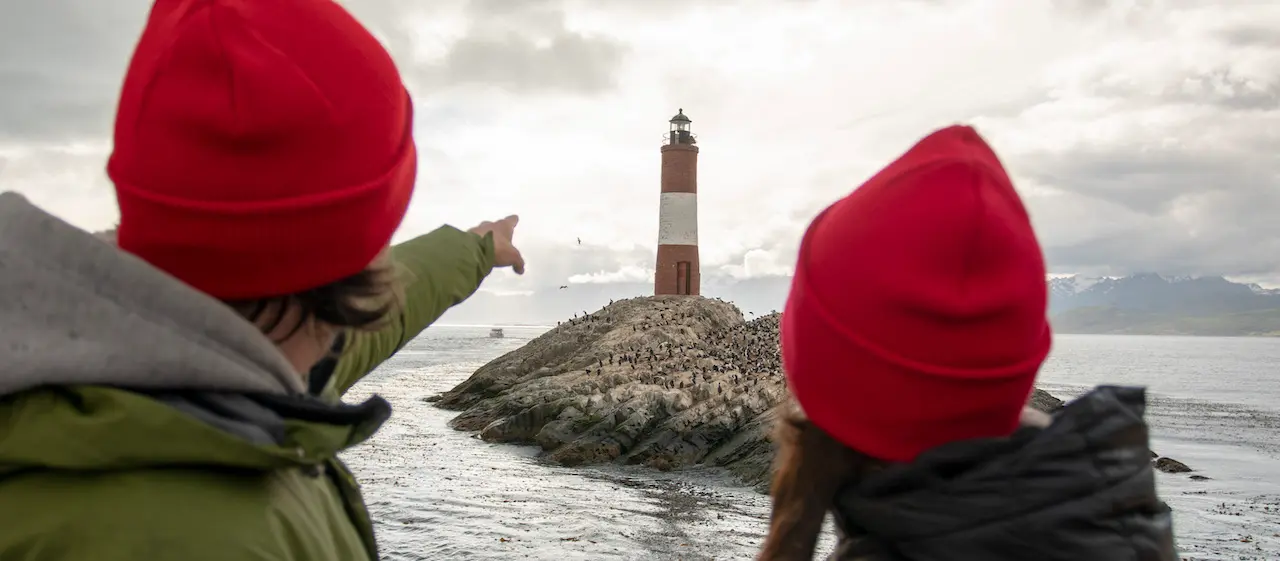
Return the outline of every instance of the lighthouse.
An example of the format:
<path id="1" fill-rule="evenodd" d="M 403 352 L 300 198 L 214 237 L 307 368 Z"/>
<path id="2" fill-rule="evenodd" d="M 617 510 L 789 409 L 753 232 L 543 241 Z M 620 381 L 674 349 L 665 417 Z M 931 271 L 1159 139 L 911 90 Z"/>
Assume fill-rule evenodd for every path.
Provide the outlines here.
<path id="1" fill-rule="evenodd" d="M 700 272 L 698 242 L 697 197 L 697 160 L 699 149 L 690 128 L 691 121 L 681 110 L 669 120 L 670 130 L 665 143 L 661 148 L 661 190 L 659 210 L 659 227 L 654 290 L 655 295 L 700 295 Z"/>

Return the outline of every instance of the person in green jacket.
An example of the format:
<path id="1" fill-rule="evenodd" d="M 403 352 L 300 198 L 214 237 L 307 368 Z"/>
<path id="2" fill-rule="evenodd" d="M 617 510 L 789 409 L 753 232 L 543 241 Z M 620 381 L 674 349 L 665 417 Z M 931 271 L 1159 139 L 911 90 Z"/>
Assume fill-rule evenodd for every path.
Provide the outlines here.
<path id="1" fill-rule="evenodd" d="M 513 234 L 519 218 L 513 215 L 497 221 L 486 221 L 464 232 L 449 225 L 391 247 L 391 260 L 403 292 L 401 306 L 392 311 L 393 315 L 376 330 L 354 330 L 338 334 L 331 353 L 314 366 L 307 377 L 308 391 L 332 401 L 339 399 L 348 389 L 387 360 L 450 309 L 472 295 L 495 267 L 510 267 L 518 274 L 524 274 L 523 256 L 513 244 Z M 116 230 L 95 233 L 96 237 L 114 245 L 116 241 Z"/>
<path id="2" fill-rule="evenodd" d="M 108 170 L 122 212 L 116 248 L 37 208 L 14 193 L 0 193 L 0 561 L 214 561 L 371 561 L 379 557 L 372 522 L 354 478 L 337 456 L 369 438 L 391 414 L 381 397 L 346 405 L 337 396 L 448 308 L 468 295 L 493 266 L 524 267 L 510 240 L 515 217 L 465 232 L 447 227 L 389 249 L 389 241 L 405 215 L 416 177 L 411 105 L 390 55 L 338 4 L 327 0 L 261 1 L 156 2 L 123 84 Z M 333 355 L 337 362 L 321 383 L 308 379 L 316 364 Z"/>
<path id="3" fill-rule="evenodd" d="M 450 309 L 472 295 L 495 267 L 510 267 L 518 274 L 523 274 L 524 263 L 522 255 L 512 242 L 518 217 L 513 215 L 498 221 L 486 221 L 464 232 L 449 225 L 391 247 L 391 261 L 399 276 L 398 281 L 403 290 L 402 306 L 392 311 L 393 315 L 377 330 L 355 330 L 339 333 L 332 348 L 332 353 L 314 366 L 308 374 L 308 391 L 332 401 L 338 399 L 358 381 L 382 364 Z M 95 237 L 112 244 L 116 243 L 116 230 L 96 232 Z"/>

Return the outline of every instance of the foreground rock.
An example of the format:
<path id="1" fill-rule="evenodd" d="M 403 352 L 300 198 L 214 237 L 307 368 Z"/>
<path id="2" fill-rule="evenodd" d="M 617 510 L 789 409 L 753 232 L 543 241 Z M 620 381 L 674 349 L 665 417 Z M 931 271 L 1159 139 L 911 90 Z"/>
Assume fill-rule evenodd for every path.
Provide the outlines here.
<path id="1" fill-rule="evenodd" d="M 646 465 L 663 470 L 699 465 L 724 466 L 751 485 L 766 483 L 773 454 L 769 431 L 787 395 L 778 350 L 778 313 L 746 321 L 737 307 L 719 300 L 694 297 L 648 297 L 616 302 L 592 314 L 577 315 L 519 349 L 490 362 L 454 389 L 433 399 L 440 408 L 462 411 L 450 424 L 458 430 L 477 431 L 485 441 L 539 445 L 550 460 L 565 465 L 613 462 Z M 1061 407 L 1063 402 L 1037 389 L 1031 405 L 1049 413 Z"/>

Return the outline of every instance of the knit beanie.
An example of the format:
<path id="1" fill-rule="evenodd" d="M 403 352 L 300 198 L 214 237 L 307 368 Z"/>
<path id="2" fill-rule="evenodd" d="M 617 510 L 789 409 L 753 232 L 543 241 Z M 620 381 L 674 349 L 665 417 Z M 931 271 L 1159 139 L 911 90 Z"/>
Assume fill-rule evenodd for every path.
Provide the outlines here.
<path id="1" fill-rule="evenodd" d="M 790 390 L 810 420 L 840 442 L 867 455 L 889 461 L 909 461 L 927 449 L 952 441 L 1009 435 L 1015 430 L 1037 373 L 1051 346 L 1051 331 L 1046 317 L 1047 293 L 1044 258 L 1024 206 L 996 155 L 972 128 L 955 125 L 929 135 L 849 195 L 824 210 L 806 230 L 781 326 L 782 352 Z"/>
<path id="2" fill-rule="evenodd" d="M 115 123 L 114 148 L 107 167 L 120 207 L 119 246 L 205 293 L 229 300 L 285 295 L 323 286 L 362 271 L 384 250 L 403 218 L 412 193 L 416 171 L 411 102 L 391 57 L 374 37 L 333 0 L 157 0 L 126 74 Z"/>

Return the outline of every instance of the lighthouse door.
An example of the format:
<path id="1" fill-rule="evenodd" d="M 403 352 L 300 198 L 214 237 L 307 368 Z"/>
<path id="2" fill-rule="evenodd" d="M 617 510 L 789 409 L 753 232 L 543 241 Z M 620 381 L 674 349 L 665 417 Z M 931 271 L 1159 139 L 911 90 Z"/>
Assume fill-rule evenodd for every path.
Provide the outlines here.
<path id="1" fill-rule="evenodd" d="M 677 263 L 676 294 L 681 295 L 689 295 L 691 282 L 691 263 L 688 261 L 681 261 Z"/>

